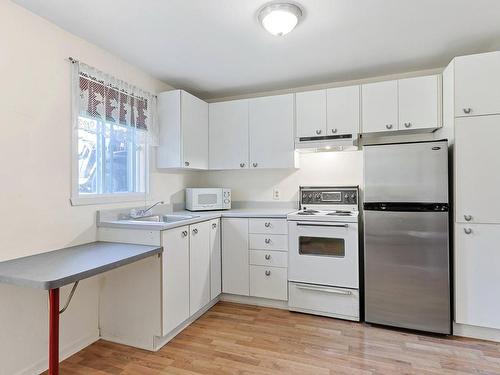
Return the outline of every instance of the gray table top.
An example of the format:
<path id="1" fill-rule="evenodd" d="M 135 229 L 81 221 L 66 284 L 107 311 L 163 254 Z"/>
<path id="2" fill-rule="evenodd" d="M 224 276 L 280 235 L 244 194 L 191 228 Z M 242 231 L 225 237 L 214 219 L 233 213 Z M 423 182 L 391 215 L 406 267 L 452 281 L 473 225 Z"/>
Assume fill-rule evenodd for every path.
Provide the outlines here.
<path id="1" fill-rule="evenodd" d="M 21 286 L 48 290 L 57 288 L 137 261 L 162 252 L 162 247 L 109 242 L 95 242 L 15 259 L 7 261 L 0 262 L 0 282 Z"/>

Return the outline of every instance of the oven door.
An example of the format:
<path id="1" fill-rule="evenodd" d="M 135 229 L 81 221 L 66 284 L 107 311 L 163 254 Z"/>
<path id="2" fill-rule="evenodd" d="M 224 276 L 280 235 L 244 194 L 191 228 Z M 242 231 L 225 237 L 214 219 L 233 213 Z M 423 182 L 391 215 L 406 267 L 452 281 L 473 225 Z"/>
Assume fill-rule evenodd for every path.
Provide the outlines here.
<path id="1" fill-rule="evenodd" d="M 358 240 L 358 223 L 313 222 L 289 221 L 289 281 L 352 288 L 357 289 L 359 285 Z"/>
<path id="2" fill-rule="evenodd" d="M 193 190 L 193 202 L 192 207 L 196 210 L 218 210 L 222 209 L 223 202 L 222 189 L 218 188 L 198 188 Z"/>

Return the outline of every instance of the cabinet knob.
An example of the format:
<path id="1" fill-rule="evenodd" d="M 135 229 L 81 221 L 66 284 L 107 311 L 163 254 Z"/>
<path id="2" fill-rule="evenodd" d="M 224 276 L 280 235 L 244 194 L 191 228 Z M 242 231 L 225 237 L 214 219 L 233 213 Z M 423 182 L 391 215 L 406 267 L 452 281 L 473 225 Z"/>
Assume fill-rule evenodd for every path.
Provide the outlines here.
<path id="1" fill-rule="evenodd" d="M 212 223 L 212 227 L 214 230 L 217 226 L 217 224 L 216 223 Z"/>
<path id="2" fill-rule="evenodd" d="M 407 128 L 410 128 L 411 127 L 411 123 L 406 123 L 403 125 Z"/>
<path id="3" fill-rule="evenodd" d="M 188 233 L 187 231 L 182 231 L 181 234 L 182 237 L 186 237 Z"/>
<path id="4" fill-rule="evenodd" d="M 240 163 L 240 167 L 243 168 L 245 167 L 245 163 Z"/>
<path id="5" fill-rule="evenodd" d="M 466 234 L 471 234 L 472 233 L 472 229 L 470 228 L 464 228 L 465 235 Z"/>
<path id="6" fill-rule="evenodd" d="M 332 128 L 332 133 L 335 134 L 336 134 L 338 130 L 336 129 L 338 128 L 334 128 L 333 130 Z"/>
<path id="7" fill-rule="evenodd" d="M 258 166 L 258 163 L 253 162 L 255 163 L 252 164 L 254 168 Z"/>
<path id="8" fill-rule="evenodd" d="M 265 225 L 266 228 L 268 228 L 272 225 L 271 224 L 270 222 L 266 222 Z"/>
<path id="9" fill-rule="evenodd" d="M 472 220 L 472 216 L 470 215 L 464 215 L 464 219 L 467 221 L 471 221 Z"/>
<path id="10" fill-rule="evenodd" d="M 266 254 L 265 257 L 266 260 L 270 260 L 271 259 L 271 255 L 270 254 Z"/>
<path id="11" fill-rule="evenodd" d="M 387 124 L 386 127 L 388 129 L 392 129 L 393 125 L 391 124 Z"/>
<path id="12" fill-rule="evenodd" d="M 271 271 L 270 270 L 266 270 L 265 273 L 266 276 L 270 276 L 271 275 Z"/>
<path id="13" fill-rule="evenodd" d="M 271 243 L 271 239 L 267 238 L 266 237 L 265 242 L 266 244 L 270 244 Z"/>
<path id="14" fill-rule="evenodd" d="M 196 228 L 192 230 L 193 235 L 194 234 L 197 234 L 198 232 L 198 228 L 197 230 Z"/>
<path id="15" fill-rule="evenodd" d="M 323 132 L 319 129 L 317 131 L 316 129 L 316 134 L 319 135 Z"/>
<path id="16" fill-rule="evenodd" d="M 185 166 L 189 166 L 191 164 L 187 161 L 184 162 Z"/>
<path id="17" fill-rule="evenodd" d="M 463 108 L 463 112 L 466 114 L 470 114 L 472 110 L 471 108 Z"/>

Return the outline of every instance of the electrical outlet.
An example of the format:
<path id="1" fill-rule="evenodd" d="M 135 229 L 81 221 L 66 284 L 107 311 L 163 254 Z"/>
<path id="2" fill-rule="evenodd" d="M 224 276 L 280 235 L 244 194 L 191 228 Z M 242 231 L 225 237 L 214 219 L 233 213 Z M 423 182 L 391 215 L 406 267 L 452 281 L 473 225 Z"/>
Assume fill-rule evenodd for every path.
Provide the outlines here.
<path id="1" fill-rule="evenodd" d="M 279 200 L 280 198 L 280 190 L 277 188 L 273 188 L 273 199 L 275 200 Z"/>

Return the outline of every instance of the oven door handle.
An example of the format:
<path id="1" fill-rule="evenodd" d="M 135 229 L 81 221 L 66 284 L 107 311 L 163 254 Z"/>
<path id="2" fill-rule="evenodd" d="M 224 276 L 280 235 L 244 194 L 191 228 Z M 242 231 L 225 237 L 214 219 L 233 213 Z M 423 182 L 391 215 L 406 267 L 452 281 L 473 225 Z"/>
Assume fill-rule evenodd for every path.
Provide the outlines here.
<path id="1" fill-rule="evenodd" d="M 306 290 L 323 292 L 335 294 L 344 295 L 352 295 L 352 291 L 334 289 L 332 288 L 328 288 L 302 285 L 303 284 L 295 284 L 296 288 Z"/>
<path id="2" fill-rule="evenodd" d="M 349 224 L 331 224 L 325 223 L 317 224 L 306 222 L 297 222 L 297 226 L 301 226 L 320 227 L 329 227 L 348 228 L 349 226 Z"/>

